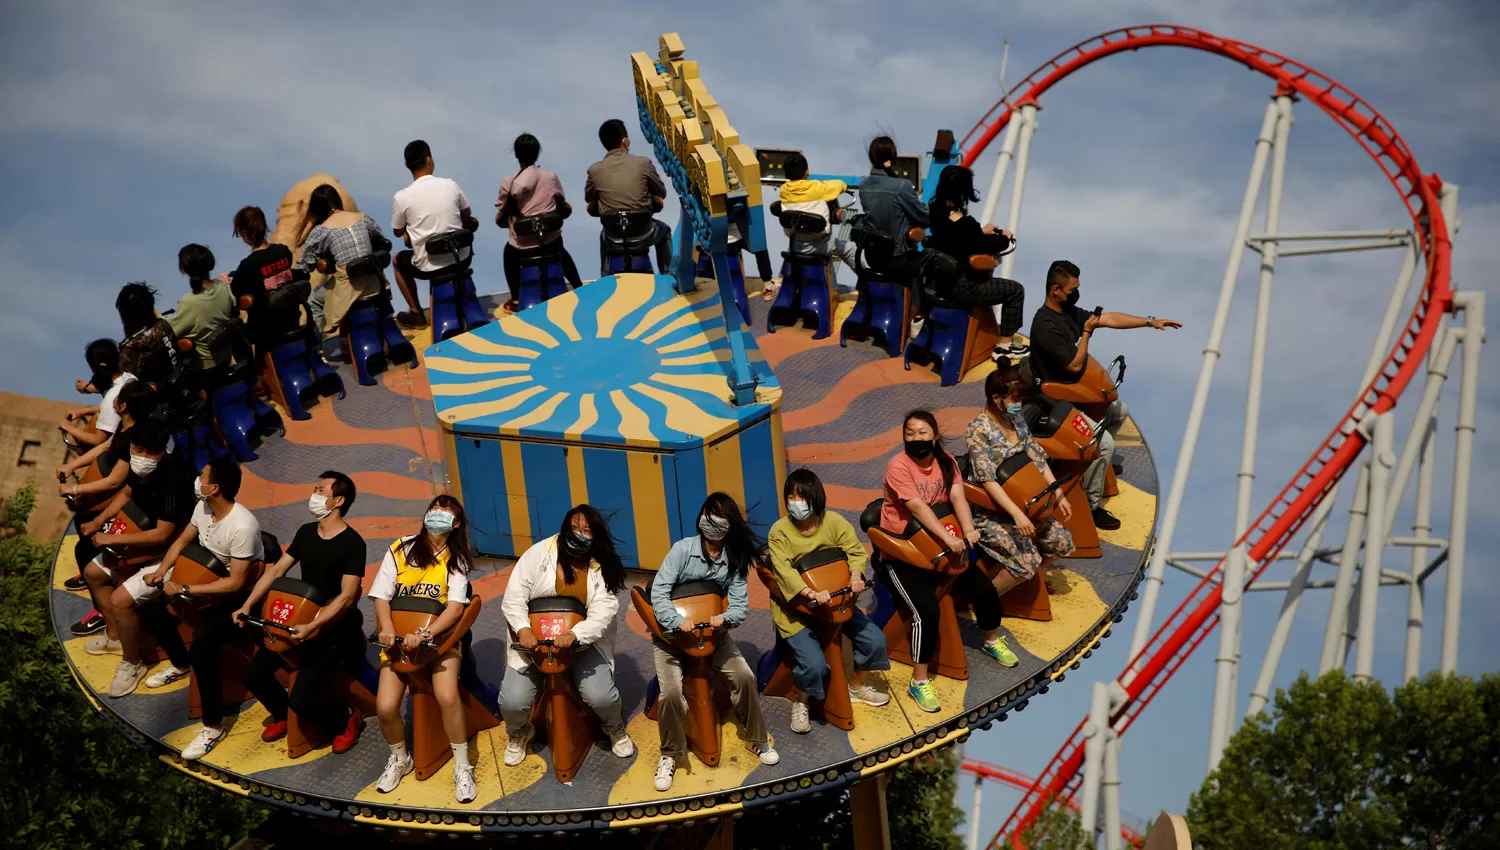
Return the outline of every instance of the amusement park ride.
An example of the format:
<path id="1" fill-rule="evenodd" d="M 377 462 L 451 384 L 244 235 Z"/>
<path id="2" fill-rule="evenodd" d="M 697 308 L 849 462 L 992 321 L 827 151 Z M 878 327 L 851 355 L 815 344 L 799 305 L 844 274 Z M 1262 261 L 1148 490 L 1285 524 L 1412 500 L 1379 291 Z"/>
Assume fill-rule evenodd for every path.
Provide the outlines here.
<path id="1" fill-rule="evenodd" d="M 971 761 L 969 774 L 1024 785 L 1024 798 L 989 846 L 1006 844 L 1054 801 L 1075 805 L 1111 848 L 1139 838 L 1119 823 L 1119 738 L 1217 625 L 1221 625 L 1209 766 L 1214 766 L 1235 725 L 1242 592 L 1281 589 L 1287 596 L 1250 703 L 1252 714 L 1264 707 L 1302 593 L 1323 586 L 1335 591 L 1321 668 L 1340 668 L 1353 644 L 1356 677 L 1371 676 L 1379 588 L 1405 585 L 1411 612 L 1405 675 L 1417 675 L 1424 581 L 1439 567 L 1447 567 L 1441 669 L 1455 669 L 1484 296 L 1454 291 L 1449 271 L 1458 189 L 1423 171 L 1387 120 L 1351 92 L 1310 68 L 1256 47 L 1181 26 L 1153 25 L 1114 31 L 1067 49 L 1008 92 L 962 140 L 943 130 L 933 153 L 896 163 L 921 188 L 950 164 L 970 165 L 1005 131 L 983 218 L 990 221 L 1011 164 L 1015 167 L 1006 228 L 1016 233 L 1040 96 L 1071 73 L 1112 54 L 1154 46 L 1188 47 L 1226 57 L 1270 77 L 1273 86 L 1165 506 L 1158 516 L 1155 464 L 1133 422 L 1119 433 L 1111 508 L 1124 521 L 1024 590 L 1006 594 L 1008 626 L 1023 659 L 1013 670 L 990 663 L 948 595 L 938 667 L 942 711 L 926 715 L 900 696 L 911 670 L 898 662 L 888 676 L 892 702 L 879 708 L 829 699 L 809 735 L 787 733 L 785 701 L 765 700 L 781 763 L 762 766 L 718 707 L 707 676 L 696 677 L 691 767 L 670 792 L 655 792 L 649 775 L 656 751 L 650 638 L 655 621 L 640 592 L 673 542 L 692 533 L 698 505 L 715 490 L 731 494 L 761 533 L 780 516 L 780 488 L 789 464 L 811 466 L 829 487 L 829 507 L 855 520 L 879 491 L 872 485 L 898 441 L 884 412 L 929 406 L 960 424 L 977 413 L 986 365 L 963 371 L 958 385 L 896 359 L 885 345 L 837 345 L 800 328 L 755 335 L 767 308 L 748 298 L 730 226 L 750 251 L 766 249 L 762 182 L 774 182 L 779 153 L 743 144 L 674 33 L 662 36 L 657 53 L 630 56 L 641 130 L 682 203 L 671 275 L 621 271 L 447 338 L 336 403 L 323 403 L 247 468 L 242 499 L 282 541 L 296 529 L 308 474 L 328 465 L 355 471 L 365 516 L 350 519 L 379 553 L 439 489 L 460 496 L 471 519 L 475 549 L 501 563 L 475 580 L 465 664 L 480 797 L 455 804 L 445 782 L 408 782 L 388 796 L 373 788 L 386 753 L 375 734 L 344 755 L 260 743 L 258 705 L 246 703 L 224 744 L 196 763 L 178 756 L 189 737 L 186 684 L 113 700 L 102 694 L 110 675 L 65 630 L 88 605 L 61 585 L 76 569 L 69 544 L 60 547 L 52 614 L 79 685 L 104 715 L 167 764 L 231 792 L 309 816 L 309 823 L 355 822 L 398 832 L 492 835 L 713 825 L 722 838 L 745 808 L 808 799 L 825 806 L 850 791 L 858 847 L 886 842 L 882 789 L 891 768 L 1004 721 L 1081 664 L 1123 618 L 1144 577 L 1128 665 L 1113 681 L 1095 684 L 1088 714 L 1037 779 Z M 638 603 L 621 630 L 617 676 L 638 753 L 631 762 L 596 751 L 588 718 L 566 681 L 567 656 L 544 643 L 534 656 L 549 680 L 539 711 L 548 739 L 518 767 L 503 766 L 493 706 L 508 637 L 496 604 L 510 560 L 552 533 L 569 507 L 585 501 L 608 515 Z M 1406 255 L 1354 404 L 1270 505 L 1253 520 L 1251 499 L 1274 267 L 1280 257 L 1385 248 L 1402 248 Z M 1245 248 L 1261 257 L 1233 546 L 1225 553 L 1173 553 L 1172 544 Z M 1294 101 L 1316 104 L 1368 152 L 1399 193 L 1412 223 L 1389 232 L 1284 234 L 1277 229 Z M 1431 537 L 1435 415 L 1439 394 L 1461 345 L 1462 365 L 1450 530 L 1446 539 Z M 752 618 L 732 636 L 761 671 L 766 695 L 785 693 L 787 680 L 765 606 L 775 584 L 752 578 Z M 1168 565 L 1200 579 L 1185 601 L 1159 625 L 1153 613 Z M 1395 455 L 1393 408 L 1421 369 L 1428 370 L 1407 444 Z M 1343 547 L 1321 547 L 1342 479 L 1353 470 L 1355 495 Z M 1392 537 L 1390 525 L 1415 470 L 1416 517 L 1412 537 Z M 578 614 L 566 600 L 532 614 L 539 633 Z M 438 718 L 417 694 L 411 714 L 417 749 Z M 883 590 L 856 603 L 899 626 L 901 615 Z M 1296 560 L 1292 581 L 1272 586 L 1258 577 L 1276 559 Z M 1387 546 L 1411 547 L 1410 573 L 1384 566 Z M 1270 160 L 1264 230 L 1251 230 Z M 822 642 L 831 663 L 844 660 L 834 627 Z M 829 294 L 823 304 L 835 326 L 850 313 Z M 921 543 L 870 537 L 888 555 Z M 1332 583 L 1310 577 L 1319 562 L 1338 566 Z M 1308 531 L 1296 555 L 1283 552 L 1304 527 Z M 1409 290 L 1419 261 L 1426 273 L 1414 297 Z M 849 597 L 822 614 L 835 624 Z M 978 790 L 970 842 L 978 844 Z M 1401 310 L 1416 303 L 1398 335 Z"/>

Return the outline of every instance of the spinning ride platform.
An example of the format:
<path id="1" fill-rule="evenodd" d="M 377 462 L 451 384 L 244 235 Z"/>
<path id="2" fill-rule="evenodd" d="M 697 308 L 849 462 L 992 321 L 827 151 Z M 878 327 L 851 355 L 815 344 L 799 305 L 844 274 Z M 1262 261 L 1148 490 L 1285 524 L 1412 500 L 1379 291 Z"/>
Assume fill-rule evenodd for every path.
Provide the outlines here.
<path id="1" fill-rule="evenodd" d="M 963 623 L 969 680 L 936 679 L 943 711 L 923 713 L 904 695 L 911 670 L 897 663 L 886 677 L 893 701 L 883 708 L 855 705 L 855 728 L 849 732 L 815 721 L 807 736 L 788 731 L 789 702 L 764 697 L 765 716 L 782 759 L 776 766 L 762 766 L 728 722 L 721 765 L 710 770 L 692 758 L 668 793 L 653 790 L 658 730 L 642 713 L 653 666 L 645 625 L 622 603 L 616 676 L 637 755 L 622 761 L 601 746 L 592 751 L 570 787 L 555 782 L 544 746 L 515 768 L 503 767 L 504 725 L 478 734 L 470 747 L 480 796 L 470 805 L 455 803 L 446 771 L 420 783 L 410 775 L 392 795 L 373 788 L 388 753 L 376 721 L 370 718 L 355 749 L 338 756 L 325 747 L 289 761 L 283 744 L 259 740 L 268 713 L 252 700 L 228 715 L 229 737 L 198 764 L 178 757 L 198 727 L 188 720 L 187 682 L 111 700 L 105 693 L 118 656 L 90 657 L 66 628 L 90 607 L 86 596 L 64 590 L 61 582 L 75 573 L 71 535 L 65 538 L 56 562 L 51 600 L 53 622 L 74 676 L 93 707 L 163 762 L 232 793 L 310 814 L 398 829 L 500 834 L 571 829 L 625 829 L 728 816 L 743 808 L 839 791 L 864 777 L 959 740 L 1022 708 L 1083 659 L 1121 617 L 1139 580 L 1153 539 L 1157 478 L 1150 451 L 1130 421 L 1118 438 L 1119 493 L 1105 504 L 1123 520 L 1120 530 L 1102 533 L 1103 558 L 1065 561 L 1051 573 L 1051 622 L 1008 619 L 1003 624 L 1021 664 L 1005 670 L 979 651 L 979 631 Z M 443 431 L 434 410 L 429 381 L 444 386 L 454 373 L 436 371 L 454 341 L 449 339 L 414 368 L 403 366 L 382 375 L 378 387 L 361 387 L 346 373 L 347 399 L 319 402 L 308 421 L 287 421 L 287 436 L 269 439 L 246 472 L 241 499 L 283 543 L 307 520 L 306 498 L 318 473 L 329 467 L 351 473 L 360 491 L 350 522 L 368 541 L 367 591 L 381 554 L 396 537 L 415 532 L 426 504 L 447 481 Z M 965 424 L 979 412 L 985 369 L 976 369 L 958 386 L 941 388 L 935 373 L 912 369 L 868 344 L 837 345 L 838 334 L 815 342 L 805 330 L 786 329 L 756 339 L 755 369 L 773 369 L 778 379 L 787 468 L 811 467 L 826 483 L 830 507 L 855 522 L 862 507 L 878 495 L 884 463 L 900 446 L 900 416 L 914 406 L 934 409 L 951 450 L 959 450 Z M 474 630 L 473 656 L 491 695 L 505 674 L 505 627 L 498 603 L 512 562 L 485 558 L 475 571 L 473 589 L 487 602 Z M 751 577 L 751 617 L 731 635 L 752 665 L 774 645 L 765 587 Z M 615 298 L 626 282 L 586 284 L 578 303 Z M 557 307 L 542 306 L 518 315 L 531 327 L 546 327 Z M 707 287 L 686 296 L 686 310 L 705 310 L 716 296 Z M 765 307 L 751 278 L 752 328 L 764 328 Z M 555 487 L 571 500 L 569 468 L 557 467 Z M 587 377 L 575 388 L 567 370 L 557 391 L 578 395 Z M 549 416 L 572 421 L 563 398 Z M 1018 734 L 1014 719 L 987 734 Z M 531 360 L 533 381 L 546 363 L 540 353 Z M 618 517 L 613 531 L 623 537 L 633 530 Z M 361 599 L 366 623 L 373 621 L 373 604 Z M 527 413 L 519 409 L 491 415 L 514 419 Z M 852 304 L 842 302 L 835 322 L 846 317 Z M 540 411 L 552 395 L 536 393 Z M 560 519 L 543 522 L 540 535 Z M 873 607 L 868 591 L 859 604 Z"/>

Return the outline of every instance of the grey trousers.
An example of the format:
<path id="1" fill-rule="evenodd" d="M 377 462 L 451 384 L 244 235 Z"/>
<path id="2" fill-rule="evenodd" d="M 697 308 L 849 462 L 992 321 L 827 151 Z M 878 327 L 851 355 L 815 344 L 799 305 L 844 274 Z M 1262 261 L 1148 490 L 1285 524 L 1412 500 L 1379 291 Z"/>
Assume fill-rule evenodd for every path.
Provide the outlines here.
<path id="1" fill-rule="evenodd" d="M 578 655 L 569 671 L 582 700 L 599 718 L 604 731 L 611 739 L 624 729 L 621 702 L 608 662 L 596 648 L 590 646 Z M 523 672 L 507 667 L 500 689 L 501 710 L 509 735 L 526 734 L 530 729 L 529 716 L 533 705 L 543 686 L 543 675 L 534 668 Z"/>
<path id="2" fill-rule="evenodd" d="M 1113 461 L 1115 450 L 1114 438 L 1128 414 L 1128 408 L 1123 401 L 1117 400 L 1108 407 L 1102 424 L 1106 432 L 1099 441 L 1099 457 L 1086 468 L 1083 478 L 1083 485 L 1091 509 L 1098 508 L 1104 496 L 1107 472 Z M 1099 424 L 1089 418 L 1090 426 L 1097 428 Z"/>
<path id="3" fill-rule="evenodd" d="M 682 689 L 682 659 L 678 652 L 658 641 L 653 641 L 655 666 L 660 686 L 657 708 L 661 755 L 680 760 L 686 757 L 688 751 L 685 724 L 688 705 Z M 760 704 L 756 678 L 732 639 L 725 636 L 710 660 L 711 664 L 728 683 L 735 713 L 744 720 L 744 737 L 753 744 L 763 746 L 769 745 L 769 737 Z"/>

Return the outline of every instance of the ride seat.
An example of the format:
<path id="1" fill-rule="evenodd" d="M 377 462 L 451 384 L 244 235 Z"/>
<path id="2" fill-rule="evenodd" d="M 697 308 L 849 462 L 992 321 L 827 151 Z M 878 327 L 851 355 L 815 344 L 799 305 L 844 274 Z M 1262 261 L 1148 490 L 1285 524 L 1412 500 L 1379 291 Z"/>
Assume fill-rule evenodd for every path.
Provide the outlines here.
<path id="1" fill-rule="evenodd" d="M 857 251 L 855 268 L 857 299 L 851 314 L 845 319 L 840 328 L 840 345 L 845 348 L 850 333 L 874 342 L 877 336 L 884 340 L 886 352 L 893 357 L 900 353 L 906 342 L 913 306 L 910 289 L 913 277 L 898 266 L 895 251 L 895 240 L 860 217 L 854 223 L 853 234 Z"/>
<path id="2" fill-rule="evenodd" d="M 346 395 L 342 379 L 321 357 L 320 335 L 312 328 L 310 311 L 302 299 L 294 299 L 296 304 L 287 304 L 289 293 L 277 301 L 278 315 L 291 326 L 279 326 L 267 340 L 262 356 L 262 375 L 271 399 L 287 410 L 294 420 L 305 420 L 312 417 L 306 408 L 320 396 L 337 394 L 340 399 Z M 300 324 L 303 313 L 307 316 L 307 324 Z"/>
<path id="3" fill-rule="evenodd" d="M 831 255 L 825 252 L 798 252 L 794 250 L 782 252 L 782 285 L 767 315 L 767 333 L 774 333 L 777 323 L 793 325 L 799 318 L 817 323 L 813 339 L 823 339 L 831 334 L 834 303 Z M 777 201 L 770 207 L 785 229 L 791 233 L 792 247 L 799 241 L 807 241 L 828 234 L 828 221 L 818 214 L 794 210 L 784 210 Z"/>
<path id="4" fill-rule="evenodd" d="M 414 347 L 401 333 L 394 319 L 394 309 L 388 284 L 380 289 L 356 300 L 339 325 L 340 345 L 355 369 L 360 385 L 373 385 L 377 383 L 375 375 L 385 370 L 390 364 L 409 363 L 415 366 L 417 361 Z M 350 277 L 380 276 L 384 282 L 382 270 L 390 265 L 390 251 L 380 250 L 347 264 L 346 273 Z M 433 313 L 436 318 L 436 299 Z"/>
<path id="5" fill-rule="evenodd" d="M 925 248 L 921 274 L 921 301 L 916 312 L 925 319 L 921 330 L 907 342 L 904 355 L 904 367 L 909 370 L 913 359 L 936 365 L 943 387 L 956 385 L 970 369 L 993 357 L 993 348 L 999 338 L 993 311 L 988 305 L 972 309 L 938 293 L 951 291 L 964 274 L 988 277 L 995 266 L 994 258 L 987 255 L 972 255 L 966 265 L 950 255 L 929 248 Z"/>
<path id="6" fill-rule="evenodd" d="M 612 274 L 629 272 L 652 273 L 650 254 L 654 248 L 655 234 L 654 213 L 650 210 L 620 210 L 601 214 L 600 218 L 603 231 L 603 251 L 608 271 Z"/>
<path id="7" fill-rule="evenodd" d="M 465 228 L 429 237 L 426 243 L 427 255 L 451 255 L 462 258 L 450 265 L 431 271 L 413 270 L 416 277 L 429 281 L 432 306 L 432 321 L 433 341 L 438 342 L 488 323 L 489 317 L 479 303 L 472 278 L 473 244 L 475 234 Z"/>
<path id="8" fill-rule="evenodd" d="M 561 210 L 536 215 L 516 218 L 510 224 L 511 233 L 537 239 L 542 247 L 535 253 L 520 260 L 520 277 L 517 296 L 517 310 L 523 310 L 568 291 L 570 288 L 563 271 L 561 253 L 552 248 L 546 240 L 561 232 L 566 215 Z"/>
<path id="9" fill-rule="evenodd" d="M 727 244 L 726 259 L 729 270 L 731 285 L 737 306 L 745 323 L 749 325 L 751 320 L 741 255 L 742 245 L 741 240 L 732 240 Z M 718 280 L 712 260 L 712 255 L 700 248 L 696 270 L 696 277 Z"/>

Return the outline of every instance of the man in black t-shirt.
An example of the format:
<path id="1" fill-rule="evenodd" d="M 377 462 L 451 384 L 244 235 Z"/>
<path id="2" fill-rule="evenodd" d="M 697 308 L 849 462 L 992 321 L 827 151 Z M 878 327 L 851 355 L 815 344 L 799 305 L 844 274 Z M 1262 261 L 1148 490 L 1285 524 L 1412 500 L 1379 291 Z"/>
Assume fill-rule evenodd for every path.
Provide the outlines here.
<path id="1" fill-rule="evenodd" d="M 1035 315 L 1031 331 L 1031 371 L 1040 382 L 1076 383 L 1084 373 L 1089 354 L 1089 341 L 1098 327 L 1122 329 L 1149 327 L 1159 330 L 1182 327 L 1180 322 L 1115 312 L 1102 312 L 1098 317 L 1078 306 L 1080 269 L 1068 260 L 1054 261 L 1048 271 L 1046 300 Z M 1085 472 L 1083 481 L 1096 527 L 1107 530 L 1119 529 L 1120 521 L 1101 505 L 1108 466 L 1113 462 L 1114 438 L 1129 412 L 1122 401 L 1116 400 L 1108 409 L 1102 423 L 1089 422 L 1096 429 L 1102 424 L 1106 431 L 1099 444 L 1099 457 Z"/>
<path id="2" fill-rule="evenodd" d="M 341 754 L 354 746 L 364 721 L 358 710 L 330 697 L 327 687 L 341 664 L 356 677 L 364 660 L 362 617 L 357 607 L 367 557 L 365 540 L 343 519 L 356 497 L 355 485 L 347 475 L 334 471 L 322 472 L 307 505 L 317 520 L 301 526 L 282 558 L 267 570 L 233 618 L 239 624 L 248 616 L 259 616 L 261 603 L 275 581 L 285 575 L 294 563 L 301 563 L 301 579 L 313 587 L 324 604 L 313 622 L 286 636 L 297 648 L 298 675 L 290 694 L 277 682 L 275 674 L 284 665 L 280 654 L 261 647 L 242 673 L 242 682 L 270 713 L 272 722 L 263 732 L 262 739 L 270 743 L 286 735 L 288 710 L 334 736 L 333 751 Z"/>

